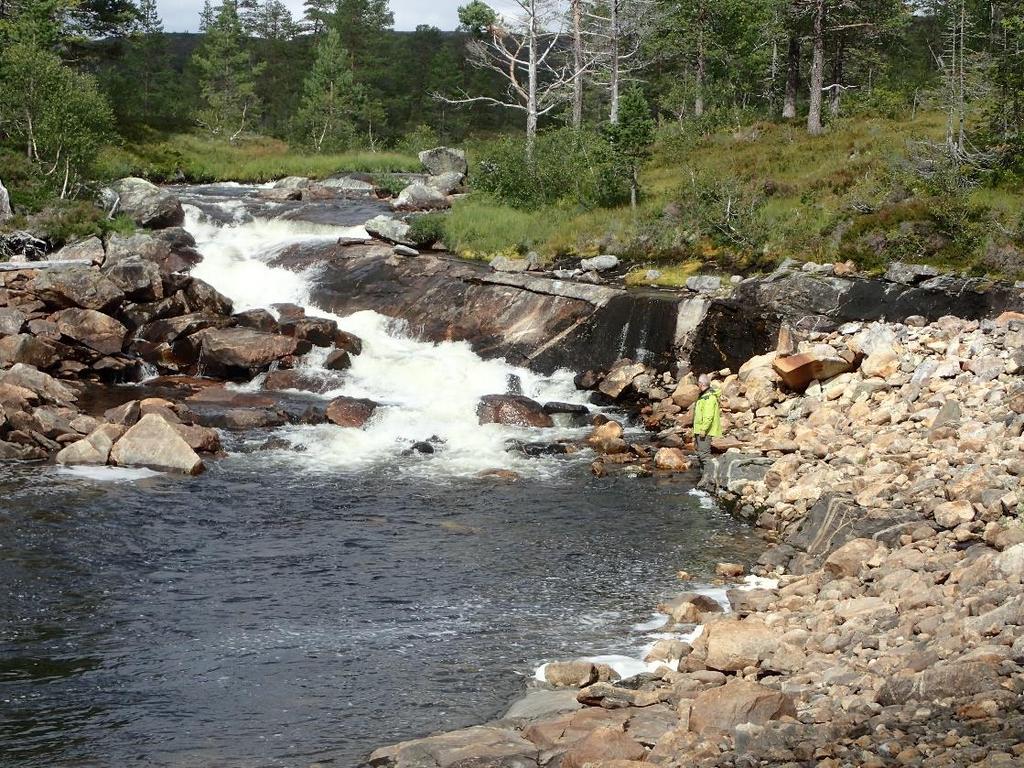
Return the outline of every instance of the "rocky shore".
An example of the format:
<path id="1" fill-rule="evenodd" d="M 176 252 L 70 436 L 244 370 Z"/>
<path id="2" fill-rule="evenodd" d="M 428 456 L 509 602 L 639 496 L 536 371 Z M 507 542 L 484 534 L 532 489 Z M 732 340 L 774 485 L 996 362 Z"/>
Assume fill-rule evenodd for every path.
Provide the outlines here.
<path id="1" fill-rule="evenodd" d="M 775 350 L 717 374 L 726 406 L 727 435 L 701 482 L 774 540 L 750 571 L 774 579 L 775 587 L 728 591 L 730 611 L 700 592 L 683 592 L 659 607 L 680 639 L 659 641 L 647 659 L 656 671 L 620 681 L 602 666 L 579 660 L 547 665 L 543 683 L 495 723 L 380 749 L 369 758 L 371 766 L 445 768 L 452 766 L 745 766 L 1010 766 L 1024 764 L 1024 535 L 1021 478 L 1024 468 L 1024 314 L 1006 312 L 985 320 L 909 317 L 903 323 L 845 323 L 831 330 L 800 332 L 784 325 Z M 637 402 L 654 440 L 629 444 L 621 424 L 599 423 L 586 443 L 598 453 L 593 472 L 626 471 L 636 476 L 690 469 L 687 432 L 697 391 L 692 373 L 676 378 L 627 360 L 603 374 L 584 375 L 577 381 L 600 399 Z M 735 576 L 744 569 L 723 564 L 718 573 Z"/>

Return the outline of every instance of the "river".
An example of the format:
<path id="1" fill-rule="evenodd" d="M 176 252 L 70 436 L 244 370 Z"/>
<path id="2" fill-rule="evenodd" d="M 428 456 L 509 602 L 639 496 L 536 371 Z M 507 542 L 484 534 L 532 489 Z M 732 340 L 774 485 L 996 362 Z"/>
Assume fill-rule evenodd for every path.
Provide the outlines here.
<path id="1" fill-rule="evenodd" d="M 401 324 L 370 312 L 337 319 L 367 345 L 333 395 L 371 397 L 384 405 L 363 432 L 324 426 L 277 429 L 275 450 L 258 450 L 268 434 L 226 435 L 228 455 L 195 480 L 135 470 L 0 466 L 0 763 L 9 768 L 188 766 L 303 768 L 313 763 L 357 766 L 375 746 L 499 717 L 544 661 L 599 655 L 630 671 L 658 633 L 651 609 L 660 598 L 681 588 L 674 573 L 681 568 L 706 578 L 717 560 L 738 558 L 751 544 L 747 531 L 680 481 L 590 477 L 586 456 L 534 459 L 507 453 L 507 440 L 536 436 L 475 421 L 478 396 L 504 391 L 513 375 L 532 398 L 582 402 L 567 371 L 547 377 L 478 357 L 464 344 L 426 344 L 409 337 Z M 235 300 L 237 310 L 289 301 L 309 307 L 309 276 L 267 266 L 267 260 L 284 247 L 357 234 L 378 204 L 359 202 L 285 221 L 272 206 L 256 205 L 250 187 L 185 189 L 189 227 L 206 259 L 195 272 Z M 514 468 L 523 478 L 515 483 L 477 477 L 480 470 Z M 439 449 L 434 455 L 405 454 L 409 443 L 432 438 Z M 309 373 L 322 372 L 315 353 L 305 361 Z M 572 435 L 569 428 L 555 428 L 544 437 Z"/>

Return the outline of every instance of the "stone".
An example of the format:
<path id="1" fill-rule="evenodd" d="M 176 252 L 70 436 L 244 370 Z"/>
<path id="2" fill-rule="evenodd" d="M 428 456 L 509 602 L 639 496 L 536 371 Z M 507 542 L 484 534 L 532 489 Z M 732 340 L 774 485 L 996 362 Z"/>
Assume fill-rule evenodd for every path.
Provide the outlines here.
<path id="1" fill-rule="evenodd" d="M 773 368 L 789 388 L 797 392 L 802 392 L 806 390 L 812 381 L 826 381 L 847 372 L 853 369 L 854 361 L 835 356 L 822 357 L 812 353 L 807 353 L 775 358 Z"/>
<path id="2" fill-rule="evenodd" d="M 14 215 L 10 201 L 10 196 L 8 190 L 3 184 L 2 180 L 0 180 L 0 224 L 4 224 L 12 219 Z"/>
<path id="3" fill-rule="evenodd" d="M 695 383 L 684 380 L 678 384 L 671 396 L 673 403 L 682 409 L 686 409 L 693 405 L 699 399 L 701 392 L 699 386 Z"/>
<path id="4" fill-rule="evenodd" d="M 529 259 L 513 259 L 507 256 L 501 255 L 494 258 L 488 265 L 496 272 L 517 273 L 522 273 L 528 271 L 531 265 Z"/>
<path id="5" fill-rule="evenodd" d="M 655 467 L 660 470 L 675 472 L 686 472 L 690 467 L 690 463 L 683 451 L 679 448 L 663 447 L 658 450 L 655 456 Z"/>
<path id="6" fill-rule="evenodd" d="M 372 400 L 343 397 L 338 397 L 328 405 L 326 414 L 329 421 L 341 427 L 359 429 L 365 426 L 376 410 L 378 404 Z"/>
<path id="7" fill-rule="evenodd" d="M 44 302 L 62 308 L 76 307 L 104 312 L 113 309 L 123 301 L 125 296 L 120 288 L 99 271 L 89 267 L 76 267 L 65 270 L 40 273 L 31 283 L 31 288 Z"/>
<path id="8" fill-rule="evenodd" d="M 419 256 L 420 254 L 418 250 L 404 245 L 395 245 L 392 250 L 395 255 L 410 258 Z"/>
<path id="9" fill-rule="evenodd" d="M 634 380 L 645 372 L 646 368 L 642 363 L 633 363 L 629 361 L 619 361 L 605 377 L 598 386 L 598 391 L 616 400 L 632 384 Z"/>
<path id="10" fill-rule="evenodd" d="M 939 504 L 933 511 L 933 516 L 936 522 L 944 528 L 952 529 L 964 523 L 971 522 L 976 515 L 972 503 L 962 498 L 961 500 L 950 501 Z"/>
<path id="11" fill-rule="evenodd" d="M 462 185 L 464 174 L 454 171 L 444 173 L 432 176 L 426 180 L 426 184 L 432 188 L 447 196 L 452 194 L 459 190 Z"/>
<path id="12" fill-rule="evenodd" d="M 837 578 L 857 576 L 862 568 L 883 546 L 873 539 L 859 538 L 848 542 L 830 554 L 824 563 L 824 569 Z"/>
<path id="13" fill-rule="evenodd" d="M 599 678 L 599 671 L 594 663 L 584 660 L 564 662 L 553 662 L 544 666 L 544 680 L 554 686 L 560 688 L 570 687 L 575 688 L 582 688 L 597 682 Z"/>
<path id="14" fill-rule="evenodd" d="M 311 317 L 304 317 L 296 320 L 286 321 L 282 319 L 280 326 L 281 332 L 302 341 L 306 341 L 314 346 L 322 348 L 330 348 L 334 346 L 338 330 L 336 321 L 325 318 Z"/>
<path id="15" fill-rule="evenodd" d="M 1019 581 L 1024 581 L 1024 543 L 1020 543 L 1012 546 L 1006 549 L 995 558 L 995 565 L 1004 576 L 1008 578 L 1012 578 L 1016 577 Z"/>
<path id="16" fill-rule="evenodd" d="M 265 309 L 259 308 L 244 311 L 233 315 L 233 319 L 236 325 L 267 333 L 280 333 L 280 327 L 276 319 Z"/>
<path id="17" fill-rule="evenodd" d="M 348 176 L 341 176 L 321 180 L 316 186 L 326 189 L 348 196 L 370 197 L 376 194 L 377 189 L 373 183 Z M 306 189 L 313 185 L 307 184 Z"/>
<path id="18" fill-rule="evenodd" d="M 0 386 L 11 386 L 26 390 L 43 401 L 59 405 L 69 406 L 77 400 L 77 394 L 72 388 L 61 382 L 29 365 L 19 363 L 4 371 L 0 371 Z"/>
<path id="19" fill-rule="evenodd" d="M 90 433 L 86 438 L 70 444 L 56 455 L 56 463 L 64 465 L 107 465 L 113 444 L 126 432 L 126 427 L 116 424 L 103 424 Z"/>
<path id="20" fill-rule="evenodd" d="M 527 397 L 520 395 L 488 395 L 481 398 L 477 408 L 478 420 L 480 424 L 500 424 L 521 427 L 546 428 L 554 426 L 554 422 L 550 414 L 546 413 L 541 404 Z"/>
<path id="21" fill-rule="evenodd" d="M 456 173 L 463 177 L 467 175 L 469 168 L 465 152 L 462 150 L 445 147 L 439 147 L 419 152 L 419 160 L 432 176 L 440 176 L 450 173 Z"/>
<path id="22" fill-rule="evenodd" d="M 350 353 L 344 350 L 334 350 L 328 354 L 323 364 L 325 369 L 335 371 L 340 371 L 349 369 L 352 364 Z"/>
<path id="23" fill-rule="evenodd" d="M 416 182 L 403 189 L 393 203 L 394 209 L 402 211 L 428 211 L 445 209 L 451 205 L 448 197 L 437 189 L 420 182 Z"/>
<path id="24" fill-rule="evenodd" d="M 127 215 L 140 226 L 150 229 L 161 229 L 181 226 L 184 221 L 184 211 L 178 197 L 143 179 L 129 177 L 114 182 L 110 188 L 116 197 L 116 210 Z"/>
<path id="25" fill-rule="evenodd" d="M 78 342 L 104 355 L 112 355 L 122 351 L 128 331 L 121 323 L 105 314 L 90 309 L 68 309 L 57 313 L 53 318 L 61 335 Z"/>
<path id="26" fill-rule="evenodd" d="M 841 493 L 825 493 L 820 496 L 797 527 L 786 540 L 788 544 L 804 551 L 812 557 L 824 557 L 850 540 L 858 538 L 872 538 L 885 543 L 898 537 L 899 533 L 909 526 L 918 524 L 920 520 L 914 512 L 893 513 L 882 516 L 872 516 L 869 511 Z"/>
<path id="27" fill-rule="evenodd" d="M 713 275 L 696 275 L 686 279 L 686 288 L 691 291 L 710 294 L 717 293 L 722 288 L 722 281 L 721 277 Z"/>
<path id="28" fill-rule="evenodd" d="M 207 283 L 195 277 L 190 277 L 184 291 L 187 302 L 192 312 L 204 312 L 212 315 L 229 316 L 233 313 L 233 304 L 231 300 L 219 292 Z"/>
<path id="29" fill-rule="evenodd" d="M 151 413 L 144 416 L 115 443 L 110 453 L 110 460 L 120 466 L 141 466 L 162 471 L 176 471 L 189 475 L 199 474 L 204 468 L 203 462 L 188 443 L 168 421 L 159 414 Z"/>
<path id="30" fill-rule="evenodd" d="M 409 224 L 385 215 L 380 215 L 366 222 L 364 226 L 368 233 L 372 236 L 389 243 L 414 247 L 415 243 L 408 239 L 408 235 L 411 228 Z"/>
<path id="31" fill-rule="evenodd" d="M 770 657 L 779 645 L 779 634 L 757 619 L 747 619 L 739 622 L 719 622 L 708 625 L 705 630 L 707 653 L 706 664 L 708 668 L 726 672 L 735 672 L 756 665 Z"/>
<path id="32" fill-rule="evenodd" d="M 107 240 L 105 267 L 109 267 L 123 259 L 139 258 L 156 264 L 162 274 L 168 275 L 178 272 L 186 271 L 202 261 L 202 256 L 195 249 L 195 241 L 186 231 L 177 227 L 173 227 L 158 232 L 144 231 L 136 231 L 130 235 L 114 234 Z"/>
<path id="33" fill-rule="evenodd" d="M 912 701 L 931 702 L 937 699 L 951 697 L 961 701 L 967 697 L 998 689 L 1000 680 L 997 668 L 989 662 L 966 662 L 958 660 L 939 664 L 914 674 L 888 677 L 878 694 L 878 701 L 883 707 Z"/>
<path id="34" fill-rule="evenodd" d="M 560 768 L 583 768 L 584 766 L 606 761 L 642 761 L 647 753 L 645 747 L 619 728 L 605 727 L 596 729 L 573 745 L 561 758 Z"/>
<path id="35" fill-rule="evenodd" d="M 715 614 L 724 612 L 722 605 L 711 597 L 705 594 L 686 592 L 664 603 L 658 604 L 658 610 L 668 615 L 675 624 L 697 624 L 701 622 L 702 615 L 710 613 Z"/>
<path id="36" fill-rule="evenodd" d="M 479 726 L 402 743 L 374 751 L 369 758 L 369 765 L 373 768 L 515 768 L 526 768 L 537 765 L 538 747 L 511 728 L 495 726 Z"/>
<path id="37" fill-rule="evenodd" d="M 98 237 L 93 236 L 65 246 L 48 257 L 49 261 L 79 261 L 93 265 L 100 265 L 104 262 L 106 255 L 103 243 Z"/>
<path id="38" fill-rule="evenodd" d="M 622 426 L 618 422 L 611 420 L 596 427 L 588 437 L 587 441 L 598 453 L 612 455 L 626 452 L 629 448 L 622 438 L 624 432 Z"/>
<path id="39" fill-rule="evenodd" d="M 886 271 L 884 279 L 893 282 L 908 285 L 916 285 L 930 278 L 937 277 L 941 273 L 936 267 L 920 264 L 909 264 L 901 262 L 893 262 Z"/>
<path id="40" fill-rule="evenodd" d="M 189 341 L 198 348 L 203 369 L 207 374 L 226 378 L 239 377 L 249 379 L 256 372 L 263 370 L 282 358 L 294 354 L 298 348 L 298 342 L 294 337 L 267 334 L 244 328 L 205 329 L 189 337 Z"/>
<path id="41" fill-rule="evenodd" d="M 21 363 L 40 369 L 50 369 L 60 361 L 61 357 L 54 343 L 44 338 L 26 334 L 19 334 L 0 338 L 0 368 L 6 368 Z"/>
<path id="42" fill-rule="evenodd" d="M 19 309 L 12 307 L 0 307 L 0 336 L 15 335 L 21 332 L 27 320 L 27 315 Z"/>
<path id="43" fill-rule="evenodd" d="M 540 689 L 529 690 L 520 700 L 518 700 L 504 713 L 503 720 L 519 720 L 531 722 L 549 719 L 557 715 L 580 710 L 583 706 L 577 700 L 575 690 L 560 690 L 552 691 Z"/>
<path id="44" fill-rule="evenodd" d="M 743 564 L 726 562 L 718 562 L 715 567 L 715 572 L 717 576 L 727 579 L 737 579 L 741 577 L 745 574 L 746 570 Z"/>
<path id="45" fill-rule="evenodd" d="M 611 255 L 601 255 L 588 259 L 581 260 L 580 267 L 585 271 L 593 271 L 598 272 L 609 271 L 617 268 L 620 264 L 618 257 Z"/>
<path id="46" fill-rule="evenodd" d="M 153 302 L 164 298 L 163 276 L 159 266 L 155 263 L 138 256 L 132 256 L 115 261 L 103 269 L 103 273 L 131 300 L 137 302 Z"/>
<path id="47" fill-rule="evenodd" d="M 786 716 L 795 717 L 796 711 L 793 701 L 783 693 L 746 680 L 733 680 L 726 685 L 701 692 L 694 701 L 689 717 L 689 730 L 703 734 L 730 734 L 739 725 L 749 723 L 762 725 L 772 720 L 776 720 Z"/>

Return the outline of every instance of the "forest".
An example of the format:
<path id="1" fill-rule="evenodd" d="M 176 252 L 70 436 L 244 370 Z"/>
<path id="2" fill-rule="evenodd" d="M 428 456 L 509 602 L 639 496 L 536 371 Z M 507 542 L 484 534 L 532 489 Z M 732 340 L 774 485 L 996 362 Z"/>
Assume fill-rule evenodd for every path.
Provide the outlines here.
<path id="1" fill-rule="evenodd" d="M 519 0 L 502 15 L 480 0 L 461 6 L 458 30 L 396 31 L 388 0 L 307 0 L 300 19 L 279 0 L 206 0 L 194 34 L 166 34 L 153 0 L 0 0 L 0 173 L 17 211 L 29 215 L 61 200 L 88 199 L 102 180 L 131 173 L 157 181 L 266 180 L 289 173 L 386 172 L 416 169 L 415 151 L 439 144 L 463 144 L 474 162 L 474 195 L 436 226 L 452 247 L 472 255 L 537 248 L 549 256 L 614 248 L 639 261 L 720 262 L 723 268 L 751 269 L 788 252 L 806 258 L 851 258 L 862 263 L 913 256 L 992 273 L 1019 272 L 1022 235 L 1019 192 L 1024 165 L 1024 8 L 1010 0 Z"/>

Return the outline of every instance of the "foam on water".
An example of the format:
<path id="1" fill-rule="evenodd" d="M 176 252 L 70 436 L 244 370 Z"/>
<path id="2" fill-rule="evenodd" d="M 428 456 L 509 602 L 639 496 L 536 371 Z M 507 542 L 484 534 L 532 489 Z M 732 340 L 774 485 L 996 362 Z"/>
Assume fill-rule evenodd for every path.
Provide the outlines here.
<path id="1" fill-rule="evenodd" d="M 143 468 L 127 468 L 108 466 L 99 466 L 77 465 L 78 466 L 61 467 L 57 469 L 58 474 L 91 481 L 106 483 L 115 483 L 134 482 L 160 476 L 162 474 L 152 470 Z"/>
<path id="2" fill-rule="evenodd" d="M 332 242 L 341 237 L 368 237 L 365 228 L 327 226 L 287 220 L 257 220 L 221 226 L 205 219 L 194 206 L 187 209 L 186 224 L 205 260 L 192 271 L 233 300 L 236 312 L 280 303 L 303 305 L 309 314 L 335 320 L 341 328 L 360 337 L 364 343 L 363 354 L 354 357 L 341 386 L 323 395 L 327 400 L 340 396 L 368 398 L 382 404 L 364 430 L 342 429 L 332 425 L 287 427 L 281 434 L 303 453 L 280 451 L 278 459 L 299 461 L 315 470 L 346 468 L 393 458 L 415 442 L 437 438 L 438 452 L 424 459 L 402 462 L 403 471 L 467 476 L 493 467 L 545 473 L 545 462 L 507 453 L 507 440 L 543 441 L 567 435 L 565 429 L 529 430 L 477 423 L 476 407 L 482 395 L 506 393 L 511 375 L 519 378 L 523 394 L 539 401 L 582 402 L 568 371 L 547 378 L 499 360 L 483 360 L 464 342 L 425 343 L 412 338 L 404 323 L 368 310 L 343 317 L 323 311 L 310 299 L 314 273 L 296 272 L 267 263 L 281 250 L 294 244 Z M 306 374 L 327 375 L 323 367 L 326 350 L 315 350 L 302 361 Z M 244 388 L 258 389 L 259 379 Z"/>

